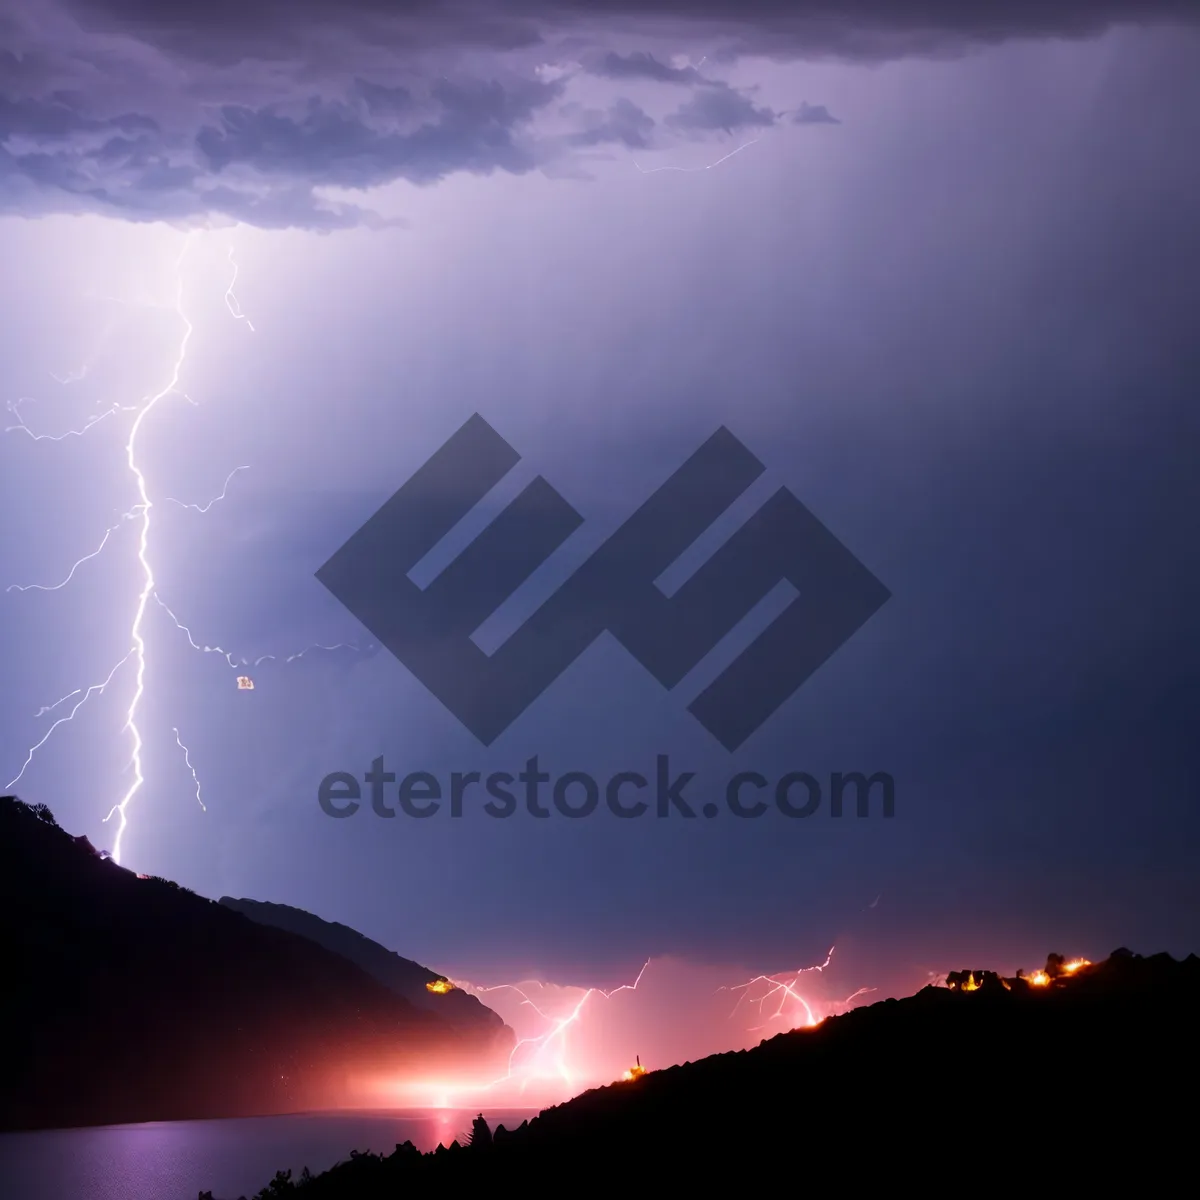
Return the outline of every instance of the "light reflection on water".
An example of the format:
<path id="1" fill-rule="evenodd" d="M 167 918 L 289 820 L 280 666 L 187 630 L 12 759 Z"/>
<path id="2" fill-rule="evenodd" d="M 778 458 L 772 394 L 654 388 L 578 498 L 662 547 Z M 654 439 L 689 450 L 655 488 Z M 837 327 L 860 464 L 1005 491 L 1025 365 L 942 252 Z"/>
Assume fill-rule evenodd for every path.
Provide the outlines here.
<path id="1" fill-rule="evenodd" d="M 349 1157 L 351 1150 L 389 1153 L 407 1139 L 424 1152 L 457 1139 L 465 1142 L 478 1109 L 441 1109 L 384 1113 L 317 1114 L 246 1119 L 160 1123 L 0 1135 L 0 1196 L 7 1200 L 196 1200 L 201 1190 L 211 1190 L 216 1200 L 233 1200 L 258 1193 L 280 1169 L 291 1169 L 297 1178 L 305 1165 L 315 1174 Z M 484 1112 L 493 1130 L 500 1123 L 511 1129 L 537 1114 L 535 1109 Z"/>

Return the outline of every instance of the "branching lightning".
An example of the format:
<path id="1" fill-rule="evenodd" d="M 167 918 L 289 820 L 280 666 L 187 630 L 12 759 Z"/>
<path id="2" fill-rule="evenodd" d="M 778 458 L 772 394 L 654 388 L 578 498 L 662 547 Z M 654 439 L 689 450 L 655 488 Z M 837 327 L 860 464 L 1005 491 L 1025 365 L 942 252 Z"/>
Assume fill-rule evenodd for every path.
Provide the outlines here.
<path id="1" fill-rule="evenodd" d="M 254 333 L 254 327 L 247 316 L 242 312 L 240 304 L 233 291 L 237 281 L 239 269 L 234 257 L 234 252 L 231 246 L 227 257 L 233 269 L 233 274 L 225 294 L 225 303 L 231 315 L 237 320 L 245 322 L 250 331 Z"/>
<path id="2" fill-rule="evenodd" d="M 606 1001 L 623 992 L 637 990 L 652 962 L 647 960 L 634 982 L 606 992 L 593 988 L 586 990 L 563 1015 L 555 1015 L 529 995 L 535 989 L 546 990 L 548 985 L 536 979 L 484 988 L 461 982 L 455 985 L 481 998 L 497 992 L 510 992 L 520 997 L 520 1006 L 530 1008 L 547 1025 L 543 1033 L 518 1040 L 509 1057 L 507 1074 L 488 1087 L 514 1081 L 521 1083 L 522 1091 L 532 1081 L 556 1078 L 573 1087 L 580 1077 L 568 1062 L 567 1031 L 580 1024 L 589 1000 L 596 996 Z M 762 1024 L 750 1027 L 746 1032 L 757 1032 L 772 1026 L 777 1030 L 816 1027 L 824 1018 L 800 990 L 800 982 L 805 975 L 824 972 L 832 961 L 835 950 L 832 946 L 823 963 L 799 969 L 786 975 L 760 975 L 734 986 L 720 988 L 717 992 L 741 993 L 728 1017 L 732 1019 L 744 1005 L 755 1006 L 763 1020 Z M 860 988 L 849 997 L 821 1007 L 828 1009 L 844 1009 L 875 989 Z M 773 1011 L 767 1011 L 767 1005 L 773 1001 Z"/>
<path id="3" fill-rule="evenodd" d="M 95 550 L 79 559 L 73 564 L 65 578 L 57 584 L 11 584 L 5 590 L 9 592 L 23 592 L 32 590 L 45 591 L 57 591 L 65 587 L 71 582 L 79 568 L 85 563 L 99 556 L 102 552 L 113 534 L 118 531 L 124 522 L 136 519 L 140 511 L 136 508 L 121 516 L 117 523 L 107 529 L 99 545 Z"/>
<path id="4" fill-rule="evenodd" d="M 21 405 L 32 402 L 32 397 L 22 397 L 8 403 L 8 410 L 17 418 L 17 424 L 6 427 L 4 433 L 22 432 L 35 441 L 47 440 L 52 441 L 63 441 L 68 438 L 81 436 L 104 419 L 119 412 L 135 411 L 136 406 L 124 406 L 116 404 L 87 420 L 81 428 L 68 430 L 61 434 L 34 433 L 26 423 L 20 412 Z M 69 379 L 61 382 L 75 381 Z"/>
<path id="5" fill-rule="evenodd" d="M 640 1064 L 622 1063 L 606 1079 L 605 1061 L 612 1067 L 611 1047 L 603 1049 L 605 1021 L 599 1025 L 600 1043 L 592 1035 L 597 1015 L 595 1005 L 624 993 L 637 993 L 653 963 L 648 959 L 634 981 L 607 992 L 597 989 L 564 988 L 535 979 L 486 987 L 456 980 L 452 986 L 475 996 L 504 1017 L 504 995 L 516 999 L 504 1019 L 515 1028 L 525 1025 L 518 1013 L 528 1009 L 536 1020 L 536 1033 L 519 1037 L 509 1054 L 505 1074 L 488 1082 L 458 1083 L 436 1080 L 400 1087 L 400 1092 L 440 1108 L 462 1103 L 511 1103 L 536 1084 L 539 1102 L 552 1092 L 564 1099 L 589 1086 L 638 1078 L 644 1072 Z M 874 988 L 861 988 L 842 1000 L 819 999 L 802 981 L 828 971 L 836 950 L 832 947 L 823 962 L 780 975 L 762 975 L 711 991 L 709 968 L 663 963 L 650 996 L 643 987 L 637 1007 L 624 1014 L 634 1025 L 619 1019 L 615 1027 L 646 1032 L 665 1019 L 669 1028 L 676 1016 L 693 1020 L 712 1009 L 708 1035 L 724 1048 L 744 1048 L 746 1035 L 762 1036 L 820 1025 L 829 1016 L 846 1011 Z M 731 1011 L 721 1014 L 719 996 L 725 992 L 739 996 Z M 756 1025 L 732 1021 L 747 1009 L 755 1014 Z M 671 1065 L 649 1062 L 649 1070 Z"/>
<path id="6" fill-rule="evenodd" d="M 836 947 L 832 947 L 823 963 L 780 975 L 760 975 L 733 987 L 718 990 L 742 993 L 729 1016 L 733 1017 L 744 1004 L 755 1005 L 760 1016 L 764 1018 L 763 1024 L 750 1027 L 752 1033 L 771 1027 L 772 1022 L 778 1022 L 786 1029 L 818 1026 L 824 1018 L 818 1017 L 811 1003 L 798 989 L 802 977 L 810 973 L 822 973 L 829 967 Z M 868 988 L 861 988 L 843 1000 L 836 1003 L 835 1007 L 848 1007 L 856 999 L 875 990 Z M 775 1000 L 774 1011 L 766 1012 L 765 1005 Z"/>
<path id="7" fill-rule="evenodd" d="M 56 434 L 35 431 L 27 423 L 21 410 L 32 398 L 23 397 L 7 405 L 15 420 L 4 432 L 23 434 L 34 441 L 61 441 L 88 433 L 101 421 L 122 413 L 135 413 L 124 448 L 124 461 L 137 493 L 137 503 L 108 528 L 95 549 L 77 560 L 59 583 L 9 584 L 6 592 L 57 591 L 71 583 L 82 566 L 100 556 L 115 535 L 128 521 L 138 524 L 137 561 L 139 588 L 128 632 L 128 650 L 101 681 L 71 692 L 35 713 L 35 718 L 45 717 L 74 700 L 68 712 L 57 718 L 28 752 L 19 772 L 6 786 L 6 791 L 21 781 L 34 758 L 59 727 L 72 721 L 90 699 L 106 691 L 120 670 L 132 661 L 134 668 L 133 693 L 120 732 L 130 738 L 132 779 L 127 789 L 102 820 L 106 823 L 117 817 L 111 857 L 120 864 L 129 810 L 145 785 L 144 740 L 139 720 L 148 687 L 149 666 L 145 624 L 152 597 L 197 651 L 220 654 L 231 667 L 257 666 L 269 661 L 293 662 L 314 650 L 359 650 L 349 643 L 310 646 L 286 657 L 268 654 L 255 659 L 237 658 L 224 650 L 199 643 L 158 594 L 152 547 L 157 528 L 152 519 L 155 505 L 139 440 L 149 416 L 174 397 L 196 404 L 180 387 L 195 329 L 184 307 L 184 264 L 197 234 L 187 234 L 175 266 L 175 302 L 166 308 L 177 316 L 181 331 L 167 379 L 157 392 L 135 405 L 117 403 L 90 418 L 80 427 Z M 234 272 L 223 297 L 230 316 L 255 331 L 234 293 L 239 269 L 230 248 L 228 259 Z M 241 465 L 230 472 L 219 495 L 203 504 L 185 502 L 172 496 L 159 501 L 204 514 L 227 495 L 234 477 L 249 468 Z M 195 799 L 206 813 L 199 776 L 178 728 L 172 730 L 195 788 Z M 78 370 L 54 378 L 61 384 L 76 382 L 89 374 L 90 361 Z M 163 309 L 161 304 L 146 302 L 135 306 Z"/>
<path id="8" fill-rule="evenodd" d="M 208 812 L 201 796 L 201 785 L 195 769 L 191 762 L 189 749 L 182 741 L 177 727 L 172 731 L 175 735 L 177 745 L 183 752 L 186 766 L 190 773 L 195 786 L 195 794 L 197 802 L 202 810 Z"/>
<path id="9" fill-rule="evenodd" d="M 707 164 L 691 167 L 665 166 L 650 168 L 644 168 L 633 159 L 633 164 L 638 171 L 643 174 L 667 172 L 694 173 L 711 170 L 727 161 L 744 150 L 760 141 L 762 137 L 756 137 L 739 145 L 734 149 L 713 162 Z"/>
<path id="10" fill-rule="evenodd" d="M 173 497 L 165 497 L 163 501 L 175 504 L 183 508 L 195 511 L 205 515 L 216 503 L 226 498 L 230 482 L 241 471 L 248 470 L 249 466 L 239 466 L 228 475 L 220 494 L 203 505 L 195 503 L 186 503 Z"/>
<path id="11" fill-rule="evenodd" d="M 571 1086 L 577 1081 L 566 1059 L 566 1032 L 572 1026 L 578 1024 L 587 1003 L 594 995 L 606 1001 L 621 992 L 636 991 L 651 962 L 647 960 L 633 983 L 622 985 L 608 992 L 589 987 L 565 1016 L 555 1017 L 547 1012 L 530 998 L 528 991 L 535 987 L 545 988 L 541 981 L 529 980 L 516 984 L 504 984 L 491 987 L 473 987 L 469 984 L 457 985 L 476 995 L 484 995 L 499 991 L 510 991 L 520 996 L 522 1006 L 528 1006 L 548 1024 L 547 1031 L 535 1037 L 519 1039 L 510 1054 L 507 1074 L 489 1086 L 497 1086 L 505 1082 L 519 1081 L 522 1091 L 533 1080 L 558 1077 Z M 553 1070 L 549 1072 L 540 1069 L 547 1054 L 554 1054 Z"/>
<path id="12" fill-rule="evenodd" d="M 90 363 L 85 363 L 83 366 L 62 376 L 52 373 L 51 376 L 59 383 L 64 385 L 80 381 L 87 377 L 90 370 Z"/>
<path id="13" fill-rule="evenodd" d="M 85 689 L 78 689 L 57 701 L 52 705 L 39 711 L 38 717 L 56 709 L 61 704 L 82 692 L 82 697 L 66 716 L 58 719 L 53 723 L 40 740 L 29 748 L 25 761 L 17 775 L 6 786 L 6 791 L 14 787 L 21 779 L 37 751 L 43 747 L 58 727 L 73 720 L 75 716 L 93 694 L 102 694 L 111 682 L 116 673 L 133 655 L 132 647 L 126 654 L 109 672 L 104 680 Z"/>
<path id="14" fill-rule="evenodd" d="M 256 667 L 267 661 L 280 661 L 278 655 L 266 654 L 253 659 L 239 658 L 221 647 L 198 643 L 193 636 L 191 630 L 183 624 L 168 605 L 155 593 L 154 599 L 161 606 L 176 628 L 185 635 L 192 649 L 207 654 L 217 654 L 224 658 L 231 668 Z M 282 661 L 287 664 L 298 660 L 314 650 L 331 651 L 344 650 L 358 650 L 357 646 L 347 643 L 339 643 L 333 645 L 313 644 L 302 650 L 285 657 Z"/>
<path id="15" fill-rule="evenodd" d="M 594 988 L 586 989 L 559 1014 L 550 1012 L 547 1005 L 536 1002 L 529 994 L 535 989 L 547 990 L 554 987 L 536 979 L 485 987 L 455 980 L 452 986 L 479 998 L 506 992 L 519 997 L 519 1007 L 531 1009 L 545 1025 L 544 1031 L 532 1037 L 520 1037 L 509 1053 L 505 1074 L 491 1080 L 464 1084 L 438 1081 L 405 1085 L 400 1090 L 405 1093 L 417 1093 L 423 1102 L 442 1108 L 450 1107 L 453 1101 L 469 1095 L 473 1104 L 481 1101 L 485 1096 L 495 1100 L 499 1092 L 515 1085 L 522 1097 L 530 1085 L 548 1083 L 560 1090 L 565 1086 L 568 1095 L 576 1090 L 582 1080 L 580 1074 L 568 1061 L 568 1030 L 580 1025 L 590 1001 L 611 999 L 621 993 L 636 991 L 650 965 L 648 959 L 635 980 L 607 992 Z"/>

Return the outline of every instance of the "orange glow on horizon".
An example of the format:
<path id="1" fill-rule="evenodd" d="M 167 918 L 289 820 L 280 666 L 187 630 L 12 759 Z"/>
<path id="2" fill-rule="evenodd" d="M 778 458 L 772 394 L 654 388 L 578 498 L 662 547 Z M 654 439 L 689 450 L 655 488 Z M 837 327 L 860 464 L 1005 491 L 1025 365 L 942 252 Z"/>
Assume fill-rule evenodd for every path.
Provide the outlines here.
<path id="1" fill-rule="evenodd" d="M 353 1082 L 351 1108 L 424 1110 L 457 1122 L 457 1113 L 475 1112 L 536 1114 L 592 1090 L 631 1085 L 649 1073 L 632 1051 L 647 1048 L 658 1070 L 718 1054 L 749 1050 L 780 1033 L 818 1029 L 830 1018 L 857 1007 L 872 989 L 861 988 L 847 996 L 848 986 L 829 977 L 835 955 L 832 950 L 821 962 L 783 974 L 762 974 L 736 982 L 735 968 L 665 958 L 647 962 L 633 980 L 610 991 L 538 981 L 484 986 L 442 976 L 425 984 L 432 995 L 460 990 L 482 1001 L 511 1031 L 481 1054 L 425 1058 L 414 1070 L 370 1070 Z M 1064 986 L 1091 961 L 1051 955 L 1043 969 L 1010 979 L 989 971 L 960 971 L 941 978 L 940 986 L 986 996 L 999 991 L 1020 992 L 1019 982 L 1048 993 Z M 919 990 L 907 980 L 881 994 L 905 997 Z"/>
<path id="2" fill-rule="evenodd" d="M 425 985 L 435 995 L 454 989 L 464 991 L 492 1009 L 516 1035 L 493 1075 L 482 1063 L 477 1072 L 448 1075 L 435 1068 L 414 1078 L 377 1078 L 368 1085 L 375 1105 L 420 1108 L 540 1110 L 566 1101 L 588 1090 L 636 1080 L 648 1071 L 628 1064 L 635 1048 L 653 1047 L 654 1059 L 662 1068 L 715 1054 L 749 1049 L 778 1033 L 819 1027 L 829 1016 L 850 1010 L 874 989 L 845 987 L 829 979 L 833 949 L 818 963 L 781 974 L 761 974 L 749 979 L 733 968 L 665 958 L 645 963 L 634 979 L 611 990 L 533 980 L 485 987 L 458 977 Z"/>
<path id="3" fill-rule="evenodd" d="M 1065 963 L 1060 955 L 1052 955 L 1048 958 L 1046 966 L 1027 975 L 1021 970 L 1016 971 L 1016 980 L 1007 978 L 995 972 L 983 971 L 978 976 L 972 971 L 953 972 L 934 981 L 933 986 L 943 986 L 951 991 L 975 992 L 997 983 L 1005 990 L 1012 991 L 1014 982 L 1019 981 L 1031 987 L 1046 988 L 1061 980 L 1093 965 L 1092 961 L 1081 957 Z"/>

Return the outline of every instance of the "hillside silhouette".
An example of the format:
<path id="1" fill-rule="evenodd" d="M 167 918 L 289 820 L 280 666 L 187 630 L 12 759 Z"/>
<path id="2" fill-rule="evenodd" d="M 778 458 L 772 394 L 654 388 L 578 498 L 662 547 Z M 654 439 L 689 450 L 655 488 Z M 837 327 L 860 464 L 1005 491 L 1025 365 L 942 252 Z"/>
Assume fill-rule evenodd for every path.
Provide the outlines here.
<path id="1" fill-rule="evenodd" d="M 1200 962 L 1194 955 L 1180 962 L 1164 954 L 1144 958 L 1121 949 L 1101 963 L 1068 970 L 1059 955 L 1029 978 L 966 970 L 907 999 L 884 1001 L 763 1042 L 755 1048 L 655 1071 L 584 1094 L 512 1130 L 489 1131 L 482 1113 L 466 1143 L 422 1155 L 409 1142 L 386 1154 L 356 1153 L 327 1173 L 294 1181 L 283 1172 L 259 1194 L 258 1200 L 294 1195 L 306 1200 L 375 1200 L 410 1194 L 534 1194 L 533 1187 L 586 1195 L 655 1190 L 677 1195 L 714 1191 L 740 1197 L 819 1189 L 852 1195 L 870 1181 L 891 1193 L 929 1190 L 976 1195 L 1011 1191 L 1072 1195 L 1088 1181 L 1137 1181 L 1144 1191 L 1195 1177 L 1190 1151 L 1193 1128 Z"/>
<path id="2" fill-rule="evenodd" d="M 446 978 L 413 961 L 408 960 L 343 924 L 326 921 L 304 910 L 285 905 L 252 900 L 224 897 L 218 902 L 260 924 L 284 930 L 303 937 L 359 966 L 379 982 L 416 1007 L 437 1013 L 451 1023 L 469 1030 L 489 1030 L 498 1054 L 509 1055 L 516 1041 L 515 1033 L 505 1025 L 501 1017 L 468 992 L 452 986 Z"/>
<path id="3" fill-rule="evenodd" d="M 257 922 L 165 880 L 138 877 L 58 827 L 48 809 L 3 796 L 0 800 L 0 940 L 4 961 L 0 1008 L 4 1023 L 4 1068 L 0 1075 L 0 1127 L 5 1130 L 295 1112 L 357 1103 L 360 1080 L 416 1070 L 474 1070 L 497 1057 L 495 1021 L 455 1022 L 403 999 L 359 966 L 304 938 Z"/>

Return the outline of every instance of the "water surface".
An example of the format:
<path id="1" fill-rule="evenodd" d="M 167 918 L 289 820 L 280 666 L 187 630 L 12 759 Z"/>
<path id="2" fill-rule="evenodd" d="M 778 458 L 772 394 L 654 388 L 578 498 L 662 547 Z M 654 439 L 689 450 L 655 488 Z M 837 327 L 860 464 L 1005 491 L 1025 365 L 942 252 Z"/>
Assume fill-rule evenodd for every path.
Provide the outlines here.
<path id="1" fill-rule="evenodd" d="M 245 1119 L 159 1123 L 0 1135 L 0 1196 L 5 1200 L 196 1200 L 202 1190 L 212 1190 L 215 1200 L 254 1196 L 281 1169 L 291 1169 L 297 1178 L 305 1165 L 315 1174 L 349 1157 L 351 1150 L 389 1152 L 408 1139 L 424 1152 L 457 1139 L 465 1141 L 478 1110 L 439 1109 L 370 1113 L 317 1114 Z M 493 1130 L 500 1123 L 511 1129 L 536 1114 L 536 1110 L 484 1111 Z"/>

